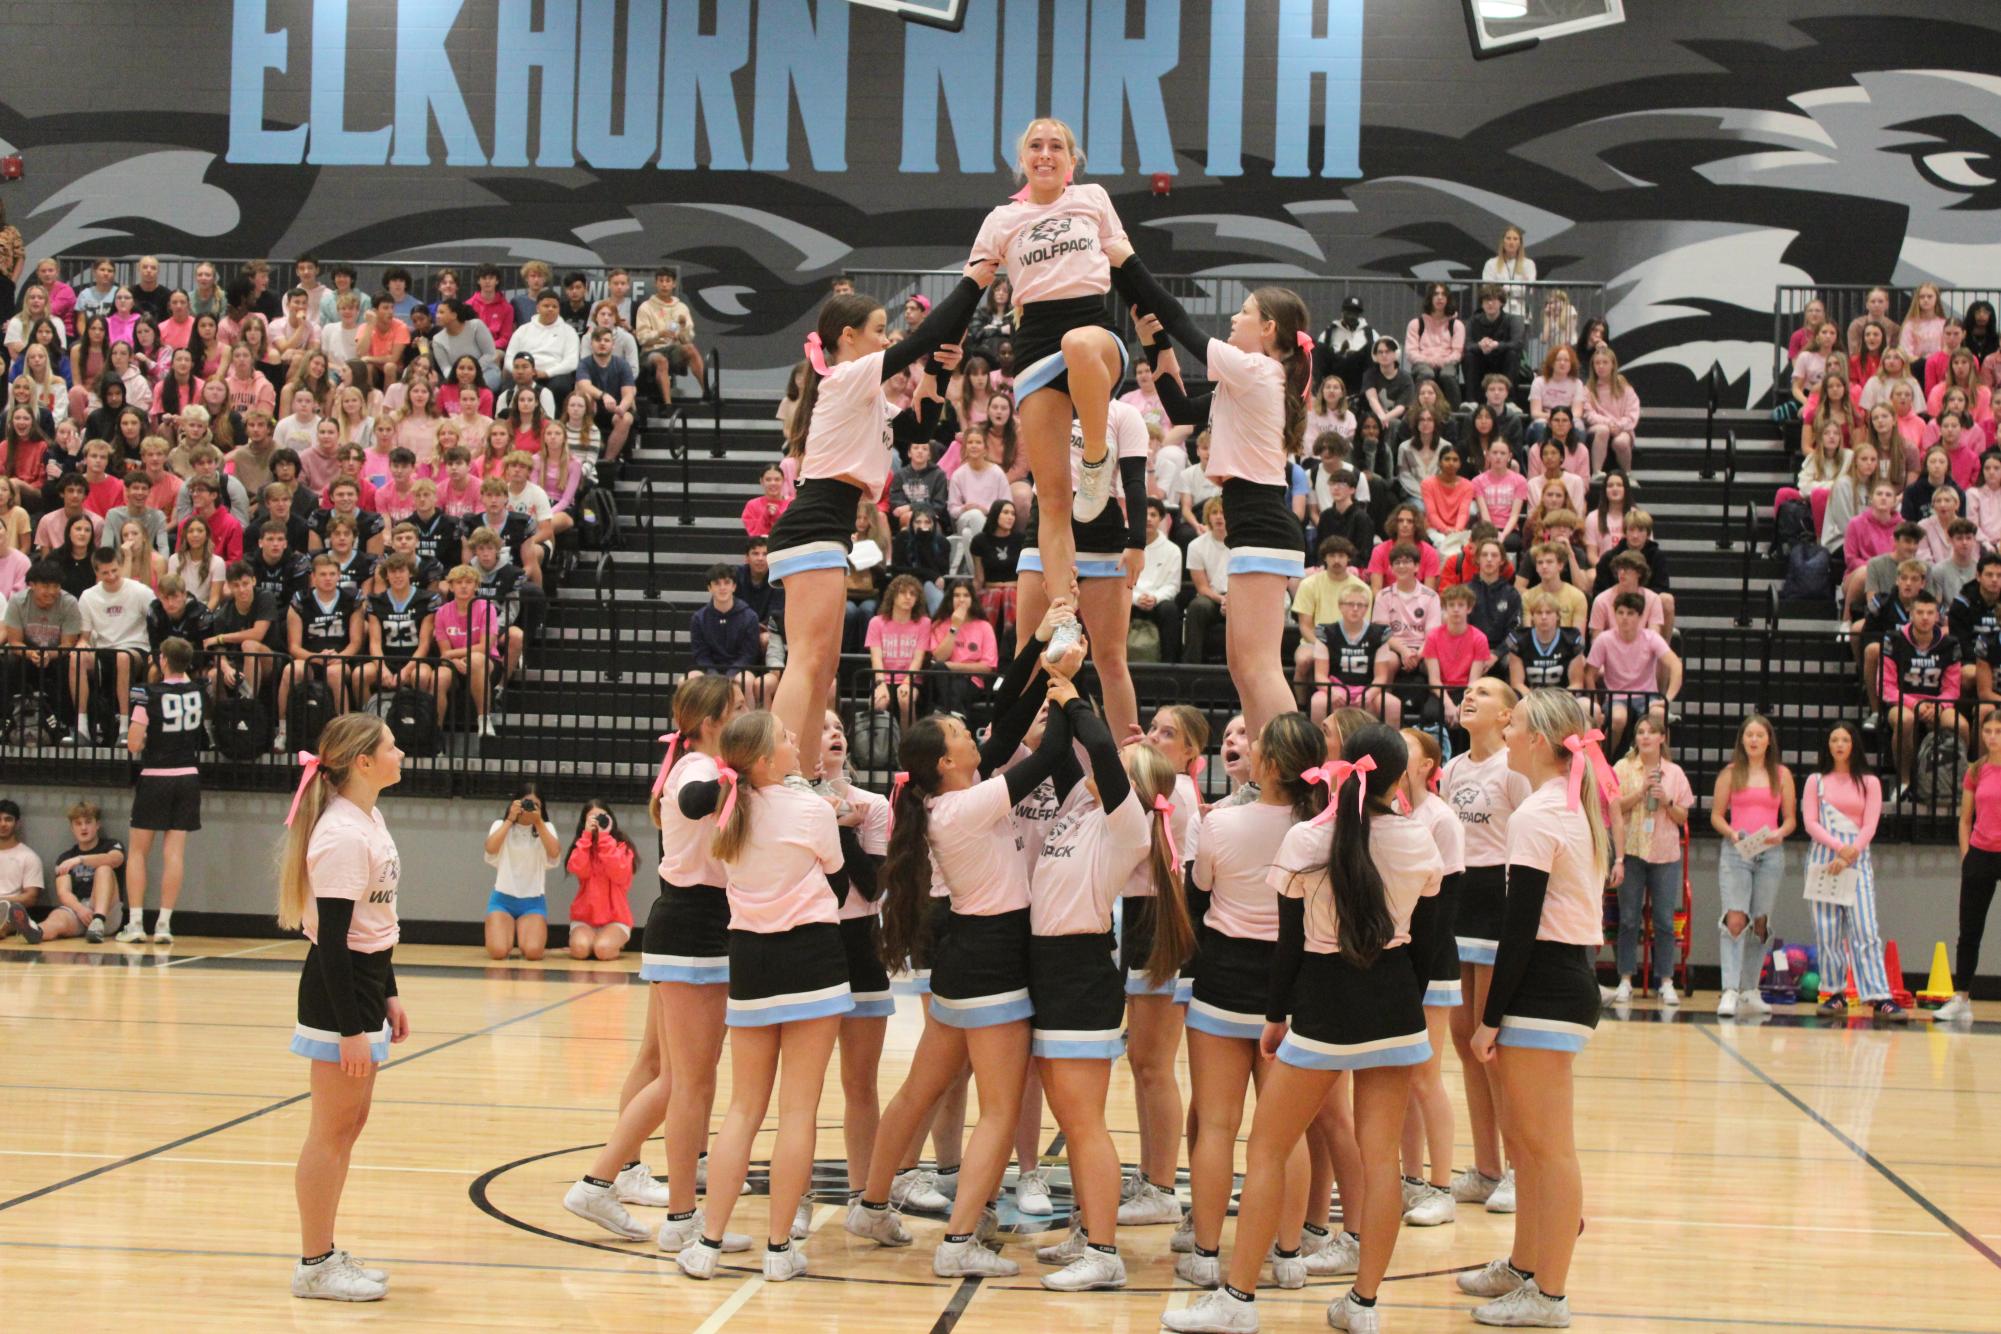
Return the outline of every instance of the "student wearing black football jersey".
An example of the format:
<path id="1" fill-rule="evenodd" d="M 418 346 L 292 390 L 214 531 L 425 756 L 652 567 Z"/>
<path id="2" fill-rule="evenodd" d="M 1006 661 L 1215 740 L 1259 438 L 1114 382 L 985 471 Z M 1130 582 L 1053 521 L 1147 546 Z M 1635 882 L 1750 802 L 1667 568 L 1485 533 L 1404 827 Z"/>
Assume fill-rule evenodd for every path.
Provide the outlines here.
<path id="1" fill-rule="evenodd" d="M 1384 687 L 1395 679 L 1400 662 L 1396 649 L 1389 643 L 1390 626 L 1370 620 L 1371 596 L 1358 582 L 1344 586 L 1337 602 L 1341 619 L 1319 628 L 1319 641 L 1314 647 L 1314 681 L 1309 713 L 1315 725 L 1322 723 L 1331 711 L 1353 705 L 1395 723 L 1401 719 L 1401 701 Z"/>
<path id="2" fill-rule="evenodd" d="M 336 714 L 347 710 L 345 691 L 352 666 L 347 660 L 360 654 L 362 642 L 362 614 L 358 595 L 340 587 L 338 562 L 324 551 L 313 559 L 312 587 L 297 597 L 287 612 L 289 662 L 279 682 L 273 750 L 285 750 L 287 706 L 292 689 L 311 678 L 324 679 L 333 696 Z"/>
<path id="3" fill-rule="evenodd" d="M 328 545 L 330 526 L 338 519 L 348 519 L 356 529 L 358 547 L 372 555 L 383 552 L 386 537 L 381 516 L 360 508 L 360 483 L 357 479 L 343 476 L 335 479 L 328 488 L 328 508 L 317 511 L 310 520 L 312 531 L 309 543 L 315 552 Z"/>
<path id="4" fill-rule="evenodd" d="M 155 602 L 147 609 L 147 628 L 153 659 L 149 667 L 148 681 L 159 682 L 164 674 L 159 655 L 164 642 L 172 636 L 182 639 L 193 645 L 203 645 L 211 631 L 212 615 L 207 606 L 189 596 L 184 582 L 179 575 L 169 573 L 160 578 Z M 207 669 L 203 657 L 198 653 L 191 674 L 197 681 L 205 679 Z"/>
<path id="5" fill-rule="evenodd" d="M 100 806 L 86 798 L 73 803 L 66 812 L 74 840 L 50 869 L 58 906 L 41 922 L 43 942 L 82 935 L 92 944 L 103 943 L 113 905 L 122 901 L 122 870 L 127 859 L 124 843 L 102 831 Z"/>
<path id="6" fill-rule="evenodd" d="M 310 558 L 290 548 L 284 529 L 267 525 L 260 533 L 255 550 L 247 549 L 245 554 L 259 590 L 269 595 L 277 608 L 284 608 L 310 584 Z"/>
<path id="7" fill-rule="evenodd" d="M 489 476 L 481 484 L 482 512 L 466 521 L 470 528 L 488 528 L 499 537 L 502 561 L 518 566 L 527 580 L 539 589 L 541 585 L 541 567 L 544 548 L 542 543 L 533 540 L 533 526 L 529 516 L 509 508 L 506 482 L 502 478 Z"/>
<path id="8" fill-rule="evenodd" d="M 1967 584 L 1950 603 L 1947 613 L 1948 632 L 1959 641 L 1963 664 L 1985 659 L 1997 639 L 2001 639 L 2001 554 L 1990 551 L 1979 558 L 1975 580 Z"/>
<path id="9" fill-rule="evenodd" d="M 352 521 L 345 517 L 337 517 L 327 527 L 327 546 L 324 552 L 335 560 L 339 572 L 337 583 L 341 590 L 362 598 L 366 586 L 372 584 L 377 558 L 360 549 L 357 542 L 358 530 Z"/>
<path id="10" fill-rule="evenodd" d="M 1894 728 L 1899 788 L 1888 800 L 1896 802 L 1910 786 L 1919 731 L 1950 727 L 1956 732 L 1962 755 L 1969 743 L 1970 728 L 1959 709 L 1961 663 L 1960 644 L 1941 627 L 1937 599 L 1929 590 L 1920 590 L 1911 602 L 1909 623 L 1887 637 L 1883 646 L 1882 701 Z"/>
<path id="11" fill-rule="evenodd" d="M 444 570 L 422 555 L 420 548 L 420 535 L 416 526 L 407 520 L 396 524 L 392 530 L 389 541 L 389 555 L 403 554 L 411 559 L 412 586 L 420 591 L 433 592 L 442 582 Z M 363 591 L 371 597 L 387 590 L 387 556 L 377 564 Z"/>
<path id="12" fill-rule="evenodd" d="M 1564 688 L 1580 692 L 1584 689 L 1584 658 L 1581 632 L 1561 625 L 1561 608 L 1556 597 L 1540 587 L 1531 589 L 1523 600 L 1529 624 L 1516 630 L 1510 638 L 1507 665 L 1510 681 L 1518 695 L 1536 688 Z"/>
<path id="13" fill-rule="evenodd" d="M 214 614 L 205 647 L 212 656 L 215 667 L 213 685 L 219 694 L 247 686 L 250 694 L 258 693 L 279 659 L 272 643 L 283 631 L 276 601 L 259 585 L 251 562 L 240 560 L 230 565 L 226 572 L 227 594 Z"/>
<path id="14" fill-rule="evenodd" d="M 469 538 L 470 566 L 478 576 L 478 597 L 494 604 L 498 629 L 503 639 L 504 679 L 512 679 L 518 668 L 525 644 L 524 614 L 533 599 L 540 597 L 540 591 L 526 580 L 519 567 L 503 563 L 503 540 L 493 530 L 481 527 Z"/>
<path id="15" fill-rule="evenodd" d="M 303 557 L 309 552 L 311 528 L 307 518 L 299 512 L 293 489 L 282 483 L 273 482 L 263 489 L 259 508 L 253 513 L 251 524 L 245 535 L 246 551 L 260 544 L 262 533 L 268 529 L 275 529 L 285 536 L 287 550 Z"/>
<path id="16" fill-rule="evenodd" d="M 1882 657 L 1890 639 L 1909 623 L 1916 595 L 1925 588 L 1928 568 L 1922 560 L 1910 559 L 1898 565 L 1895 589 L 1871 599 L 1866 615 L 1859 621 L 1859 637 L 1862 644 L 1862 664 L 1863 680 L 1871 716 L 1875 715 L 1884 699 L 1882 689 Z M 1962 650 L 1962 661 L 1967 660 Z"/>
<path id="17" fill-rule="evenodd" d="M 415 562 L 411 555 L 401 552 L 390 554 L 381 567 L 387 588 L 367 598 L 368 663 L 363 666 L 363 693 L 409 685 L 426 693 L 437 693 L 437 671 L 426 661 L 432 657 L 435 598 L 414 583 Z"/>
<path id="18" fill-rule="evenodd" d="M 406 522 L 413 526 L 418 536 L 416 551 L 420 559 L 420 581 L 427 592 L 441 593 L 443 573 L 462 561 L 460 525 L 454 518 L 439 507 L 437 485 L 428 479 L 420 479 L 411 485 L 415 509 Z M 436 583 L 421 580 L 422 569 L 432 567 L 437 569 Z"/>
<path id="19" fill-rule="evenodd" d="M 187 836 L 201 828 L 198 756 L 205 743 L 205 700 L 201 687 L 189 678 L 195 651 L 187 640 L 171 636 L 161 644 L 159 657 L 164 670 L 162 681 L 132 687 L 127 750 L 141 764 L 131 809 L 129 858 L 126 864 L 127 919 L 116 940 L 131 944 L 144 938 L 142 916 L 148 876 L 148 859 L 156 833 L 164 836 L 160 908 L 151 939 L 156 943 L 172 943 L 171 916 L 181 891 Z"/>

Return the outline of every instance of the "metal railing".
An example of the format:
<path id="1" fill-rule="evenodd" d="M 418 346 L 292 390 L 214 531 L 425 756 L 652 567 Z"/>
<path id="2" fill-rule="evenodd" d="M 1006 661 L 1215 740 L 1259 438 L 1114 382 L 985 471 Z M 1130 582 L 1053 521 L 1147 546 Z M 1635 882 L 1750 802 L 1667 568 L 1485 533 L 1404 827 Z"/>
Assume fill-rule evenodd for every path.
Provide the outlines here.
<path id="1" fill-rule="evenodd" d="M 1750 608 L 1753 565 L 1757 557 L 1757 505 L 1755 501 L 1746 501 L 1740 558 L 1740 574 L 1741 580 L 1739 604 L 1733 624 L 1746 629 L 1753 624 Z M 1776 589 L 1768 586 L 1768 590 L 1776 599 Z M 1728 512 L 1726 508 L 1724 521 L 1728 522 Z"/>
<path id="2" fill-rule="evenodd" d="M 1881 284 L 1834 284 L 1788 285 L 1776 285 L 1773 307 L 1773 402 L 1782 399 L 1790 382 L 1788 344 L 1794 332 L 1801 326 L 1806 306 L 1815 299 L 1823 302 L 1829 320 L 1836 323 L 1840 331 L 1838 346 L 1846 349 L 1848 325 L 1865 314 L 1868 294 L 1878 286 L 1888 287 L 1890 295 L 1888 318 L 1901 323 L 1911 305 L 1915 289 Z M 1942 310 L 1950 316 L 1963 315 L 1970 305 L 1982 301 L 2001 306 L 2001 288 L 1940 288 Z"/>
<path id="3" fill-rule="evenodd" d="M 528 261 L 495 246 L 489 253 L 449 258 L 400 259 L 394 257 L 360 260 L 333 255 L 317 256 L 320 283 L 330 286 L 329 270 L 338 263 L 357 270 L 356 291 L 368 296 L 383 290 L 383 274 L 394 267 L 411 275 L 410 295 L 422 300 L 436 300 L 435 277 L 447 269 L 457 275 L 459 296 L 469 298 L 478 291 L 473 274 L 483 263 L 494 263 L 504 275 L 500 291 L 511 296 L 526 290 L 519 282 L 520 266 Z M 608 276 L 613 269 L 624 268 L 632 281 L 632 298 L 636 303 L 647 298 L 654 271 L 662 266 L 650 259 L 631 264 L 565 265 L 551 263 L 552 288 L 561 296 L 563 279 L 570 273 L 584 273 L 590 301 L 608 297 Z M 254 260 L 249 257 L 221 258 L 156 254 L 162 286 L 193 292 L 197 267 L 205 262 L 216 268 L 218 287 L 223 289 Z M 67 252 L 55 256 L 64 278 L 79 290 L 93 283 L 93 267 L 100 258 L 111 257 L 119 285 L 136 284 L 139 257 Z M 270 267 L 270 289 L 281 294 L 296 283 L 293 260 L 266 260 Z"/>

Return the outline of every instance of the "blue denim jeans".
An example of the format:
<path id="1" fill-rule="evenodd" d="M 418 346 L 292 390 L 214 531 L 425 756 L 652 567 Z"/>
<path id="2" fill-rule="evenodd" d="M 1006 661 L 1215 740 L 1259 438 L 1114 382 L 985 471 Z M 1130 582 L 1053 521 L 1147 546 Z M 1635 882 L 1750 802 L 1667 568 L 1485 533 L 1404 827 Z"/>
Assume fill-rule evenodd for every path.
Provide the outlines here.
<path id="1" fill-rule="evenodd" d="M 1721 987 L 1727 991 L 1751 989 L 1757 985 L 1762 961 L 1763 941 L 1752 928 L 1759 917 L 1769 919 L 1785 869 L 1784 845 L 1772 846 L 1747 861 L 1730 842 L 1720 848 L 1718 866 Z M 1749 920 L 1740 935 L 1733 936 L 1726 922 L 1731 912 L 1743 913 Z"/>
<path id="2" fill-rule="evenodd" d="M 1629 855 L 1624 860 L 1624 876 L 1618 889 L 1619 921 L 1616 958 L 1620 977 L 1633 978 L 1638 965 L 1638 947 L 1645 896 L 1652 890 L 1653 960 L 1656 980 L 1672 978 L 1676 956 L 1672 919 L 1681 899 L 1681 862 L 1654 863 Z"/>

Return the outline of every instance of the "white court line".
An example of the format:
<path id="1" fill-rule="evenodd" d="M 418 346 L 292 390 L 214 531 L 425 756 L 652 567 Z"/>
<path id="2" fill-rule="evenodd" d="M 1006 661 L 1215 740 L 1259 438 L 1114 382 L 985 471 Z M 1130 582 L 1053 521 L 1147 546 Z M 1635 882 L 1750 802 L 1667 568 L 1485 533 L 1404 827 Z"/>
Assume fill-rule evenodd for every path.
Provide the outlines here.
<path id="1" fill-rule="evenodd" d="M 296 1160 L 250 1160 L 170 1155 L 160 1155 L 150 1161 L 168 1164 L 283 1168 L 292 1169 L 296 1167 Z M 352 1163 L 349 1170 L 450 1175 L 470 1179 L 486 1169 L 458 1169 L 412 1166 L 376 1165 Z M 129 1155 L 83 1152 L 0 1149 L 0 1156 L 7 1156 L 117 1161 Z"/>
<path id="2" fill-rule="evenodd" d="M 206 959 L 223 959 L 251 955 L 293 943 L 289 940 L 278 940 L 258 946 L 220 954 L 204 955 L 194 955 L 172 960 L 159 966 L 164 969 Z"/>
<path id="3" fill-rule="evenodd" d="M 765 1284 L 764 1278 L 759 1274 L 749 1278 L 704 1321 L 693 1330 L 691 1334 L 714 1334 L 722 1329 L 729 1321 Z"/>

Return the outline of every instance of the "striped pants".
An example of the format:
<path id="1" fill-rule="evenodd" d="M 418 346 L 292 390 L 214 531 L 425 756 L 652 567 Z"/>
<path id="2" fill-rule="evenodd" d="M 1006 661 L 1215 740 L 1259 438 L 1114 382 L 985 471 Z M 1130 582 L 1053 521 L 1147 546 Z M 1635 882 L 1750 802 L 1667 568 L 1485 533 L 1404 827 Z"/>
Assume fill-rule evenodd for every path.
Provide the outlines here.
<path id="1" fill-rule="evenodd" d="M 1844 992 L 1851 959 L 1854 965 L 1858 999 L 1867 1003 L 1891 997 L 1877 920 L 1873 878 L 1866 856 L 1859 865 L 1854 904 L 1850 908 L 1810 901 L 1818 945 L 1818 966 L 1821 995 L 1840 995 Z"/>

